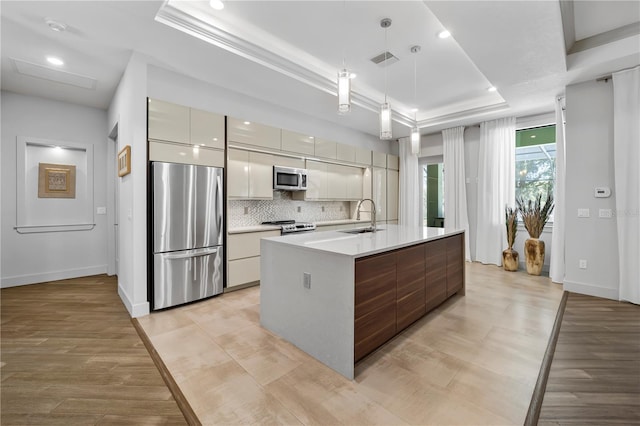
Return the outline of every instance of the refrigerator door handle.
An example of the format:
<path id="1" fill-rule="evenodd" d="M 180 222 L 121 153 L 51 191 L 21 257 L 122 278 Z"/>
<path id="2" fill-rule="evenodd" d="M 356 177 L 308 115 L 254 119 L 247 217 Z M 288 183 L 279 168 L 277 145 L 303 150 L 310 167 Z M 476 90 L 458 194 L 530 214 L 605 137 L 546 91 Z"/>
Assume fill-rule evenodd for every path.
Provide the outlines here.
<path id="1" fill-rule="evenodd" d="M 192 258 L 206 256 L 217 253 L 220 247 L 215 247 L 213 248 L 202 249 L 197 251 L 191 250 L 177 254 L 164 254 L 163 257 L 165 259 L 171 260 Z"/>

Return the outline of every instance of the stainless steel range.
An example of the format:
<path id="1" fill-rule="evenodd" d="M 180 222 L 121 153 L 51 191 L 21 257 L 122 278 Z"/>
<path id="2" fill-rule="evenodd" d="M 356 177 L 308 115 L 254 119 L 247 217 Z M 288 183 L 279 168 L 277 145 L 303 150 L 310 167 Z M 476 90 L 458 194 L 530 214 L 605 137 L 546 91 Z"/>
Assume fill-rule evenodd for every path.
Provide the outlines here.
<path id="1" fill-rule="evenodd" d="M 314 223 L 301 222 L 297 222 L 294 220 L 278 220 L 276 221 L 272 221 L 262 222 L 263 225 L 276 225 L 280 226 L 281 230 L 281 235 L 285 235 L 302 232 L 308 232 L 315 231 L 316 227 Z"/>

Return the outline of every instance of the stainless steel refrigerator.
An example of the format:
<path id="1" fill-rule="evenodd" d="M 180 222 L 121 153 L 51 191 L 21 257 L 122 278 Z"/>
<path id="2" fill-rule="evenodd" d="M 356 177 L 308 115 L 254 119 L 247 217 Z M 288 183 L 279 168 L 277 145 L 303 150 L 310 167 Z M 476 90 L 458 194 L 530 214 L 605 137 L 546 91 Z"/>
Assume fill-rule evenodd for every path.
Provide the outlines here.
<path id="1" fill-rule="evenodd" d="M 152 310 L 158 310 L 213 296 L 223 291 L 223 204 L 223 169 L 211 167 L 160 162 L 152 162 L 151 167 L 151 175 L 153 184 L 151 205 L 153 209 L 151 219 L 153 258 L 151 296 Z"/>

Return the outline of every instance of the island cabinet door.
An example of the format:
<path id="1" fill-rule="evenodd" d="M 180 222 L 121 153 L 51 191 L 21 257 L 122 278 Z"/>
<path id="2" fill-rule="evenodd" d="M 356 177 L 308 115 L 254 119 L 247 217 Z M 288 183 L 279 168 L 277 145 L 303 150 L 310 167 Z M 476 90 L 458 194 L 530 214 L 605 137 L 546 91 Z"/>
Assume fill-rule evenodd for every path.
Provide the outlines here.
<path id="1" fill-rule="evenodd" d="M 387 253 L 356 260 L 355 267 L 355 293 L 354 360 L 358 361 L 394 336 L 396 332 L 396 253 Z"/>
<path id="2" fill-rule="evenodd" d="M 459 234 L 446 238 L 447 276 L 447 297 L 448 297 L 456 293 L 463 288 L 464 272 L 464 245 L 463 247 L 464 238 L 462 234 Z"/>
<path id="3" fill-rule="evenodd" d="M 397 332 L 408 326 L 425 314 L 426 305 L 425 280 L 425 244 L 415 246 L 399 250 L 397 253 L 397 289 L 396 314 Z"/>
<path id="4" fill-rule="evenodd" d="M 426 284 L 426 310 L 427 312 L 434 308 L 446 300 L 447 296 L 447 239 L 439 239 L 425 243 L 425 266 L 426 272 L 425 276 Z"/>

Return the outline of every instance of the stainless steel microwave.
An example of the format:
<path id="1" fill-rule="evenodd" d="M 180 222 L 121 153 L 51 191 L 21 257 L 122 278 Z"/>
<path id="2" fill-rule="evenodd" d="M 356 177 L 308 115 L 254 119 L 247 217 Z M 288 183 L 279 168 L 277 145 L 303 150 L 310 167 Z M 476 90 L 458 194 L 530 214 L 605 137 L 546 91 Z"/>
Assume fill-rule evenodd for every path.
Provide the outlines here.
<path id="1" fill-rule="evenodd" d="M 277 166 L 273 166 L 273 189 L 280 190 L 299 191 L 307 189 L 307 169 L 301 169 Z"/>

